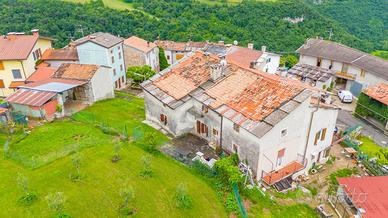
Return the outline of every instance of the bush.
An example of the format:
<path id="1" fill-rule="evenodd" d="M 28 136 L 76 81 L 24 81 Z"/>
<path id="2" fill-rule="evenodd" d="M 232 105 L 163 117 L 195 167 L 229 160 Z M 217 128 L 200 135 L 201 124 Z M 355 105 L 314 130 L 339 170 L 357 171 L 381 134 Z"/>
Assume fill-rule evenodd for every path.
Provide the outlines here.
<path id="1" fill-rule="evenodd" d="M 64 205 L 66 200 L 63 193 L 61 192 L 55 192 L 57 193 L 52 193 L 46 196 L 47 204 L 48 202 L 49 209 L 56 213 L 56 216 L 54 217 L 70 217 L 70 216 L 64 213 Z"/>
<path id="2" fill-rule="evenodd" d="M 229 213 L 234 212 L 238 212 L 239 208 L 237 202 L 233 193 L 231 191 L 227 196 L 225 202 L 225 206 L 227 210 Z"/>
<path id="3" fill-rule="evenodd" d="M 371 98 L 363 93 L 361 93 L 358 98 L 357 105 L 355 110 L 355 114 L 358 116 L 365 117 L 369 116 L 374 118 L 381 122 L 384 126 L 388 118 L 388 107 L 385 105 Z"/>
<path id="4" fill-rule="evenodd" d="M 216 176 L 216 172 L 208 166 L 204 164 L 198 160 L 194 160 L 196 161 L 193 161 L 191 166 L 196 172 L 205 177 L 212 177 Z"/>
<path id="5" fill-rule="evenodd" d="M 155 132 L 147 132 L 144 138 L 145 144 L 145 150 L 151 153 L 155 153 L 159 151 L 158 150 L 157 136 Z"/>
<path id="6" fill-rule="evenodd" d="M 142 163 L 143 167 L 142 165 L 142 170 L 140 172 L 140 176 L 147 178 L 151 177 L 153 176 L 153 172 L 151 166 L 151 160 L 152 162 L 151 156 L 147 155 L 143 155 L 141 159 Z"/>
<path id="7" fill-rule="evenodd" d="M 240 172 L 237 166 L 238 162 L 238 158 L 237 155 L 231 155 L 231 156 L 224 158 L 223 158 L 219 160 L 215 163 L 214 168 L 217 173 L 217 176 L 223 181 L 225 185 L 229 186 L 231 185 L 238 184 L 238 185 L 242 184 L 243 180 L 242 174 Z"/>
<path id="8" fill-rule="evenodd" d="M 38 195 L 34 192 L 29 192 L 27 193 L 20 198 L 19 197 L 18 203 L 22 204 L 20 205 L 28 206 L 32 205 L 34 202 L 38 200 Z"/>
<path id="9" fill-rule="evenodd" d="M 180 209 L 188 209 L 192 208 L 192 200 L 191 196 L 189 196 L 187 192 L 187 188 L 185 184 L 182 183 L 177 186 L 175 197 L 176 203 L 176 207 Z"/>
<path id="10" fill-rule="evenodd" d="M 121 190 L 120 195 L 121 199 L 122 197 L 122 202 L 119 209 L 119 213 L 124 216 L 128 216 L 133 215 L 135 214 L 135 210 L 133 207 L 133 201 L 135 197 L 135 193 L 132 187 L 128 187 Z"/>
<path id="11" fill-rule="evenodd" d="M 142 66 L 139 66 L 129 67 L 127 71 L 127 78 L 132 78 L 133 82 L 136 83 L 140 83 L 147 80 L 155 74 L 155 71 L 152 70 L 150 66 L 146 65 Z"/>
<path id="12" fill-rule="evenodd" d="M 121 148 L 121 144 L 120 143 L 116 143 L 114 146 L 114 154 L 111 160 L 114 163 L 119 161 L 120 160 L 121 160 L 120 152 Z"/>

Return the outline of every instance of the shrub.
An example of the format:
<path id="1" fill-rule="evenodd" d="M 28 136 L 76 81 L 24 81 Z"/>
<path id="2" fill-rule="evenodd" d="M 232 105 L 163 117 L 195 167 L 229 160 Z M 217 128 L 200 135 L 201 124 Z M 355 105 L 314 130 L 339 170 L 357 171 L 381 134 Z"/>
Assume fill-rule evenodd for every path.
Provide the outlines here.
<path id="1" fill-rule="evenodd" d="M 155 153 L 159 151 L 158 150 L 157 136 L 155 132 L 147 132 L 144 137 L 145 145 L 145 150 L 151 153 Z"/>
<path id="2" fill-rule="evenodd" d="M 72 172 L 69 176 L 70 179 L 74 182 L 75 182 L 81 179 L 81 175 L 80 170 L 81 162 L 82 158 L 79 152 L 76 152 L 72 157 L 71 161 L 74 168 L 74 172 Z"/>
<path id="3" fill-rule="evenodd" d="M 54 217 L 71 217 L 65 213 L 64 212 L 64 205 L 66 200 L 63 193 L 61 192 L 55 192 L 57 193 L 52 193 L 47 195 L 46 198 L 46 200 L 48 204 L 48 206 L 51 211 L 55 212 L 56 216 Z"/>
<path id="4" fill-rule="evenodd" d="M 150 155 L 145 155 L 141 157 L 142 165 L 142 170 L 140 172 L 140 176 L 147 178 L 151 177 L 153 176 L 153 172 L 151 166 L 151 162 L 152 160 Z"/>
<path id="5" fill-rule="evenodd" d="M 191 166 L 196 172 L 205 177 L 212 177 L 216 176 L 216 172 L 208 166 L 204 164 L 198 160 L 194 160 L 196 161 L 193 161 Z"/>
<path id="6" fill-rule="evenodd" d="M 28 185 L 28 179 L 23 174 L 19 173 L 18 172 L 17 183 L 20 188 L 21 188 L 23 192 L 23 196 L 19 198 L 18 202 L 23 205 L 27 206 L 31 205 L 36 201 L 38 200 L 38 195 L 34 192 L 30 192 Z"/>
<path id="7" fill-rule="evenodd" d="M 133 201 L 135 197 L 135 193 L 132 187 L 127 187 L 129 188 L 125 188 L 120 191 L 120 197 L 122 198 L 122 202 L 119 208 L 119 211 L 121 215 L 126 216 L 133 215 L 135 214 L 135 210 L 133 207 Z"/>
<path id="8" fill-rule="evenodd" d="M 177 187 L 175 195 L 176 205 L 177 208 L 182 209 L 188 209 L 192 208 L 192 200 L 191 196 L 189 196 L 187 192 L 187 188 L 185 184 L 181 183 L 177 186 Z"/>
<path id="9" fill-rule="evenodd" d="M 234 212 L 238 212 L 239 208 L 237 202 L 233 193 L 231 192 L 230 191 L 227 195 L 225 202 L 225 206 L 227 210 L 229 213 Z"/>
<path id="10" fill-rule="evenodd" d="M 150 66 L 146 65 L 142 66 L 138 66 L 130 67 L 127 69 L 127 78 L 132 78 L 133 82 L 136 83 L 140 83 L 146 80 L 147 80 L 155 74 L 155 71 L 152 70 Z"/>
<path id="11" fill-rule="evenodd" d="M 218 177 L 223 181 L 225 185 L 229 185 L 238 184 L 238 185 L 242 184 L 243 178 L 237 166 L 238 162 L 238 158 L 236 154 L 228 157 L 219 160 L 215 163 L 214 168 L 217 173 Z"/>
<path id="12" fill-rule="evenodd" d="M 120 143 L 116 143 L 114 146 L 114 154 L 111 161 L 114 163 L 119 161 L 121 159 L 120 152 L 121 148 L 121 144 Z"/>

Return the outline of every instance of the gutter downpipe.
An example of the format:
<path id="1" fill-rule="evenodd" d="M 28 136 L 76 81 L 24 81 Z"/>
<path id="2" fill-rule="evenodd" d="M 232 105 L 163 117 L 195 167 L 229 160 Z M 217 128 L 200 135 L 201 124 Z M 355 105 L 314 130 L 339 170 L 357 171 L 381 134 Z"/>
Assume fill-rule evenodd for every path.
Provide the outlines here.
<path id="1" fill-rule="evenodd" d="M 26 81 L 26 79 L 27 79 L 24 66 L 23 63 L 23 61 L 20 61 L 23 71 L 23 73 Z"/>
<path id="2" fill-rule="evenodd" d="M 308 134 L 306 140 L 305 148 L 304 151 L 303 160 L 302 162 L 304 166 L 305 164 L 305 163 L 307 151 L 309 140 L 310 137 L 312 124 L 315 113 L 316 112 L 318 111 L 321 98 L 322 97 L 318 97 L 318 101 L 316 109 L 312 112 L 311 111 L 311 116 L 308 130 Z"/>
<path id="3" fill-rule="evenodd" d="M 223 140 L 223 117 L 224 116 L 220 115 L 221 117 L 221 121 L 220 136 L 220 144 L 221 150 L 223 148 L 222 144 Z"/>

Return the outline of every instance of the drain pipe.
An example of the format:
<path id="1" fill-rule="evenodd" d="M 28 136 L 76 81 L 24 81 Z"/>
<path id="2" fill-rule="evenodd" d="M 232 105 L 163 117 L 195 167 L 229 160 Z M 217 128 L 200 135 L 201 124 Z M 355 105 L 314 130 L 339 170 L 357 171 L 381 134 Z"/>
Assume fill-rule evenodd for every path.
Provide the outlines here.
<path id="1" fill-rule="evenodd" d="M 220 146 L 222 150 L 223 148 L 223 144 L 222 146 L 223 138 L 223 117 L 224 116 L 220 115 L 221 116 L 221 120 L 220 135 Z"/>
<path id="2" fill-rule="evenodd" d="M 317 106 L 315 110 L 312 113 L 311 111 L 311 116 L 309 125 L 308 130 L 308 134 L 306 140 L 304 152 L 303 156 L 303 160 L 302 162 L 304 166 L 305 164 L 306 157 L 308 145 L 311 132 L 311 129 L 313 121 L 314 116 L 317 111 L 318 111 L 320 103 L 321 98 L 319 94 Z"/>

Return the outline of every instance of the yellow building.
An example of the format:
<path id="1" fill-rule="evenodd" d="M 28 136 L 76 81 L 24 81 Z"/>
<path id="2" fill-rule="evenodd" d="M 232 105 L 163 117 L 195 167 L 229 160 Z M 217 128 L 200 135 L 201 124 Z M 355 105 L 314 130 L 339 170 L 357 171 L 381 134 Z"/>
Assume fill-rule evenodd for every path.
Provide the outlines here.
<path id="1" fill-rule="evenodd" d="M 14 92 L 19 85 L 23 85 L 25 81 L 35 70 L 35 64 L 41 57 L 43 52 L 47 49 L 51 48 L 53 39 L 40 36 L 38 30 L 32 30 L 32 35 L 28 35 L 21 33 L 11 32 L 6 35 L 0 36 L 0 96 L 5 97 Z"/>

